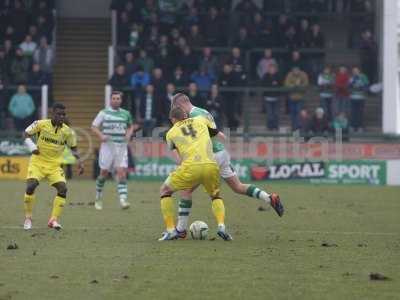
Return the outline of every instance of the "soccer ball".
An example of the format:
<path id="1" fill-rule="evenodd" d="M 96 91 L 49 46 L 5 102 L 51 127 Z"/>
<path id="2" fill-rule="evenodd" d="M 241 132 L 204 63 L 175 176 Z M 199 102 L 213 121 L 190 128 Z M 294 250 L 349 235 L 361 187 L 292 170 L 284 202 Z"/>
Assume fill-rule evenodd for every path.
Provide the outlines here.
<path id="1" fill-rule="evenodd" d="M 193 240 L 203 240 L 207 239 L 208 235 L 208 226 L 205 222 L 201 221 L 194 221 L 190 226 L 190 232 Z"/>

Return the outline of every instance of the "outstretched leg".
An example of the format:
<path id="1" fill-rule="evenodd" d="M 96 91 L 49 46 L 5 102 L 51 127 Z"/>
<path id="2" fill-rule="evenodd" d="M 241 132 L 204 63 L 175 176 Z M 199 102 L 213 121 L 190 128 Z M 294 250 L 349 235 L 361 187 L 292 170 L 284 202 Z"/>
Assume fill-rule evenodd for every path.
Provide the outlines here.
<path id="1" fill-rule="evenodd" d="M 53 202 L 53 207 L 50 219 L 48 223 L 48 227 L 58 230 L 62 229 L 62 227 L 58 222 L 58 220 L 62 213 L 66 202 L 67 191 L 67 187 L 65 182 L 58 182 L 53 184 L 53 187 L 55 187 L 57 191 L 57 194 Z"/>
<path id="2" fill-rule="evenodd" d="M 26 188 L 24 198 L 24 210 L 25 214 L 24 229 L 28 230 L 32 229 L 32 216 L 33 206 L 35 201 L 35 197 L 34 193 L 36 189 L 39 184 L 38 180 L 34 179 L 28 179 L 26 183 Z"/>

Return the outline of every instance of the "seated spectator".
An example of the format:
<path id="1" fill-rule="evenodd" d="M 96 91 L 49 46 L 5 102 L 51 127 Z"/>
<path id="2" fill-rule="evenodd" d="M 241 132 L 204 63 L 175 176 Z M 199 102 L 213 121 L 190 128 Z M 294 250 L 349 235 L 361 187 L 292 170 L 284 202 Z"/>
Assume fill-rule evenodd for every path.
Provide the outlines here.
<path id="1" fill-rule="evenodd" d="M 29 74 L 28 83 L 29 85 L 36 86 L 49 85 L 49 79 L 47 75 L 48 74 L 46 74 L 40 70 L 40 68 L 39 64 L 33 64 L 32 66 L 32 70 Z M 41 105 L 41 90 L 35 90 L 30 92 L 33 98 L 36 107 L 40 107 Z"/>
<path id="2" fill-rule="evenodd" d="M 140 98 L 140 116 L 143 129 L 143 136 L 147 137 L 151 136 L 152 131 L 158 122 L 157 121 L 157 111 L 156 107 L 157 107 L 156 99 L 154 95 L 154 86 L 150 84 L 145 86 L 145 91 Z"/>
<path id="3" fill-rule="evenodd" d="M 196 84 L 197 83 L 191 82 L 188 87 L 188 95 L 191 100 L 191 101 L 195 106 L 204 107 L 204 99 L 198 91 L 198 88 Z"/>
<path id="4" fill-rule="evenodd" d="M 32 37 L 32 41 L 36 43 L 38 46 L 40 42 L 40 38 L 37 27 L 36 25 L 30 25 L 28 30 L 28 34 Z"/>
<path id="5" fill-rule="evenodd" d="M 166 73 L 166 76 L 170 76 L 174 65 L 175 65 L 174 58 L 171 54 L 170 56 L 169 48 L 163 48 L 159 51 L 161 52 L 156 56 L 155 63 L 155 65 L 162 70 L 165 75 Z"/>
<path id="6" fill-rule="evenodd" d="M 145 50 L 141 49 L 139 53 L 139 57 L 137 61 L 138 66 L 140 66 L 143 70 L 143 72 L 150 74 L 152 70 L 154 67 L 154 60 L 150 57 L 148 57 L 147 53 Z"/>
<path id="7" fill-rule="evenodd" d="M 125 62 L 124 60 L 125 71 L 126 75 L 130 78 L 134 72 L 136 72 L 138 65 L 135 59 L 133 52 L 127 52 L 125 55 Z"/>
<path id="8" fill-rule="evenodd" d="M 191 79 L 197 86 L 199 91 L 203 97 L 204 97 L 209 90 L 210 90 L 211 86 L 214 81 L 215 78 L 210 74 L 206 71 L 206 67 L 202 66 L 199 71 L 195 72 L 192 74 Z"/>
<path id="9" fill-rule="evenodd" d="M 210 47 L 204 47 L 203 50 L 202 56 L 200 59 L 199 66 L 198 70 L 202 69 L 207 73 L 214 77 L 217 75 L 218 61 L 216 57 L 212 53 L 212 51 Z"/>
<path id="10" fill-rule="evenodd" d="M 187 36 L 187 42 L 189 46 L 194 47 L 200 47 L 204 45 L 204 39 L 200 32 L 199 27 L 197 24 L 192 24 L 194 25 L 191 25 L 189 34 Z"/>
<path id="11" fill-rule="evenodd" d="M 131 78 L 130 79 L 130 84 L 134 91 L 134 96 L 135 98 L 139 98 L 143 95 L 143 91 L 145 87 L 149 84 L 150 84 L 150 75 L 144 70 L 142 66 L 139 66 L 136 72 L 132 74 Z"/>
<path id="12" fill-rule="evenodd" d="M 245 51 L 253 47 L 253 42 L 247 31 L 246 27 L 242 26 L 243 27 L 240 27 L 237 37 L 234 40 L 232 44 L 233 44 L 233 46 L 237 47 Z"/>
<path id="13" fill-rule="evenodd" d="M 267 128 L 271 130 L 277 130 L 279 126 L 279 100 L 281 93 L 278 91 L 266 91 L 263 95 L 266 106 L 267 114 Z M 275 64 L 271 64 L 268 69 L 262 80 L 263 87 L 268 88 L 277 88 L 281 87 L 282 82 L 278 72 L 277 66 Z"/>
<path id="14" fill-rule="evenodd" d="M 9 73 L 8 75 L 9 64 L 8 60 L 6 58 L 6 54 L 4 50 L 5 49 L 0 48 L 0 80 L 1 80 L 3 84 L 7 82 L 9 82 L 8 81 Z"/>
<path id="15" fill-rule="evenodd" d="M 131 26 L 129 18 L 128 13 L 124 11 L 121 11 L 119 19 L 117 23 L 118 24 L 117 37 L 117 41 L 118 45 L 125 46 L 129 45 L 128 44 L 130 33 Z"/>
<path id="16" fill-rule="evenodd" d="M 301 109 L 299 115 L 299 126 L 298 131 L 299 129 L 300 136 L 305 137 L 305 140 L 308 140 L 308 136 L 310 135 L 311 131 L 310 127 L 311 125 L 311 120 L 308 111 L 305 109 Z"/>
<path id="17" fill-rule="evenodd" d="M 307 71 L 308 69 L 307 63 L 306 61 L 298 50 L 293 50 L 295 51 L 292 51 L 290 56 L 286 64 L 286 73 L 291 71 L 290 70 L 294 67 L 297 67 L 302 70 Z"/>
<path id="18" fill-rule="evenodd" d="M 9 40 L 13 43 L 16 43 L 17 41 L 17 37 L 15 33 L 14 27 L 10 25 L 9 24 L 6 28 L 4 35 L 4 40 Z"/>
<path id="19" fill-rule="evenodd" d="M 179 62 L 185 74 L 190 75 L 197 69 L 198 64 L 198 60 L 195 54 L 194 54 L 189 46 L 186 46 L 183 51 L 183 55 L 180 57 Z"/>
<path id="20" fill-rule="evenodd" d="M 251 16 L 253 16 L 259 9 L 259 7 L 255 4 L 253 0 L 241 0 L 236 6 L 234 9 L 235 13 L 237 13 L 241 25 L 248 26 L 251 22 Z"/>
<path id="21" fill-rule="evenodd" d="M 129 36 L 129 40 L 128 45 L 133 48 L 137 47 L 139 45 L 140 37 L 140 33 L 138 24 L 135 23 L 131 25 Z"/>
<path id="22" fill-rule="evenodd" d="M 311 28 L 310 36 L 309 41 L 309 47 L 314 48 L 324 48 L 325 46 L 325 38 L 322 32 L 319 24 L 313 24 Z"/>
<path id="23" fill-rule="evenodd" d="M 349 84 L 351 91 L 350 95 L 351 111 L 351 126 L 353 130 L 361 132 L 363 131 L 363 125 L 365 100 L 367 99 L 367 92 L 369 84 L 369 81 L 366 75 L 360 71 L 359 67 L 354 67 L 352 70 L 352 76 Z"/>
<path id="24" fill-rule="evenodd" d="M 347 68 L 344 66 L 340 66 L 338 71 L 335 77 L 335 90 L 336 112 L 344 112 L 346 115 L 349 110 L 349 88 L 350 76 L 349 76 Z"/>
<path id="25" fill-rule="evenodd" d="M 337 114 L 332 123 L 332 128 L 333 128 L 335 132 L 335 136 L 338 134 L 337 131 L 341 130 L 343 136 L 343 140 L 348 140 L 348 137 L 347 137 L 349 130 L 349 123 L 345 113 L 343 112 L 341 112 Z"/>
<path id="26" fill-rule="evenodd" d="M 23 85 L 19 85 L 18 88 L 17 93 L 13 95 L 9 104 L 8 109 L 10 114 L 14 119 L 16 129 L 20 131 L 24 130 L 28 126 L 32 123 L 34 118 L 35 106 L 32 98 L 26 91 L 26 87 Z"/>
<path id="27" fill-rule="evenodd" d="M 113 90 L 117 90 L 121 91 L 123 90 L 130 85 L 128 76 L 126 74 L 124 65 L 118 65 L 115 69 L 115 71 L 111 78 L 109 79 L 108 84 L 112 86 Z"/>
<path id="28" fill-rule="evenodd" d="M 28 79 L 28 76 L 30 64 L 29 60 L 25 55 L 24 57 L 23 52 L 21 48 L 17 48 L 15 55 L 15 57 L 11 62 L 11 75 L 12 81 L 15 85 L 16 84 L 26 83 Z"/>
<path id="29" fill-rule="evenodd" d="M 46 37 L 49 44 L 51 44 L 52 40 L 53 25 L 51 20 L 42 15 L 39 15 L 37 19 L 37 25 L 39 36 L 44 36 Z"/>
<path id="30" fill-rule="evenodd" d="M 263 3 L 263 7 L 264 11 L 271 12 L 284 12 L 285 10 L 285 2 L 281 0 L 264 0 Z"/>
<path id="31" fill-rule="evenodd" d="M 262 28 L 259 37 L 260 38 L 254 39 L 256 45 L 262 47 L 275 47 L 280 44 L 280 39 L 278 39 L 272 23 L 273 22 L 267 21 Z"/>
<path id="32" fill-rule="evenodd" d="M 285 86 L 289 88 L 293 89 L 293 92 L 289 92 L 288 99 L 292 128 L 293 132 L 299 128 L 299 113 L 302 107 L 304 99 L 305 93 L 305 89 L 309 84 L 308 75 L 298 67 L 293 67 L 291 71 L 287 75 L 285 81 Z"/>
<path id="33" fill-rule="evenodd" d="M 5 53 L 5 57 L 6 61 L 10 62 L 14 59 L 15 55 L 15 50 L 13 44 L 11 40 L 4 40 L 4 43 L 3 48 Z"/>
<path id="34" fill-rule="evenodd" d="M 318 77 L 318 85 L 320 92 L 319 94 L 320 98 L 320 105 L 323 109 L 326 114 L 328 121 L 331 121 L 335 110 L 333 106 L 334 87 L 335 83 L 335 76 L 329 66 L 326 66 L 323 71 Z"/>
<path id="35" fill-rule="evenodd" d="M 20 45 L 19 47 L 22 49 L 23 53 L 23 55 L 30 57 L 32 56 L 35 51 L 37 47 L 37 45 L 33 40 L 32 42 L 32 38 L 30 35 L 26 35 L 25 39 L 24 40 Z"/>
<path id="36" fill-rule="evenodd" d="M 217 84 L 212 84 L 211 89 L 206 99 L 205 108 L 212 115 L 217 126 L 217 128 L 221 128 L 222 126 L 223 103 L 223 100 L 219 93 L 219 89 Z"/>
<path id="37" fill-rule="evenodd" d="M 148 28 L 143 36 L 143 49 L 144 49 L 149 53 L 153 53 L 157 51 L 158 47 L 159 39 L 160 39 L 158 26 L 154 25 L 149 27 L 151 28 L 149 30 Z"/>
<path id="38" fill-rule="evenodd" d="M 329 129 L 329 123 L 325 115 L 324 110 L 320 107 L 318 107 L 315 111 L 315 113 L 311 122 L 311 124 L 310 129 L 313 135 L 318 136 L 325 135 L 328 133 Z"/>
<path id="39" fill-rule="evenodd" d="M 198 25 L 200 22 L 200 18 L 199 16 L 197 7 L 193 5 L 189 7 L 184 4 L 183 7 L 187 6 L 186 7 L 186 12 L 183 13 L 184 17 L 183 18 L 183 28 L 191 28 L 191 26 L 196 25 Z"/>
<path id="40" fill-rule="evenodd" d="M 33 55 L 33 61 L 38 64 L 39 64 L 41 70 L 47 74 L 51 74 L 53 71 L 54 55 L 52 47 L 48 45 L 47 38 L 43 36 L 40 40 L 40 45 L 35 51 Z"/>
<path id="41" fill-rule="evenodd" d="M 266 74 L 271 65 L 279 66 L 278 65 L 277 61 L 272 55 L 272 50 L 269 48 L 268 48 L 264 50 L 264 55 L 259 61 L 257 67 L 257 74 L 259 78 L 259 79 L 263 79 L 265 74 Z"/>
<path id="42" fill-rule="evenodd" d="M 184 74 L 181 66 L 178 65 L 175 69 L 171 79 L 171 82 L 177 87 L 181 88 L 185 87 L 188 83 L 187 78 Z"/>
<path id="43" fill-rule="evenodd" d="M 238 47 L 234 47 L 228 60 L 228 64 L 232 65 L 233 71 L 233 75 L 235 76 L 236 80 L 239 85 L 245 85 L 245 84 L 247 80 L 247 76 L 245 67 L 245 63 L 241 53 L 241 51 Z"/>
<path id="44" fill-rule="evenodd" d="M 261 47 L 262 43 L 260 41 L 261 37 L 261 33 L 265 25 L 262 14 L 260 12 L 256 12 L 253 16 L 252 21 L 247 28 L 249 37 L 254 41 L 254 45 L 260 47 Z M 245 28 L 247 27 L 242 27 Z"/>
<path id="45" fill-rule="evenodd" d="M 14 1 L 14 7 L 10 12 L 9 18 L 10 24 L 15 30 L 16 38 L 15 36 L 16 40 L 15 42 L 19 42 L 20 41 L 24 38 L 28 23 L 29 19 L 28 16 L 28 12 L 26 11 L 22 1 L 16 0 L 18 1 Z"/>

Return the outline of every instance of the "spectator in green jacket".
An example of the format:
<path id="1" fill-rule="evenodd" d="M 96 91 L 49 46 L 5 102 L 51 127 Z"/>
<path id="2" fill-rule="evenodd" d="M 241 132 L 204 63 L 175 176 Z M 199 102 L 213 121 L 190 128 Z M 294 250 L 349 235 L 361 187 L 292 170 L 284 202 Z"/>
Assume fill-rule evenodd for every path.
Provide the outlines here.
<path id="1" fill-rule="evenodd" d="M 352 129 L 359 132 L 363 131 L 363 117 L 365 102 L 367 98 L 367 92 L 369 84 L 369 81 L 367 77 L 357 66 L 352 69 L 352 76 L 349 83 L 351 91 L 350 95 L 351 111 L 351 125 Z"/>
<path id="2" fill-rule="evenodd" d="M 17 93 L 13 95 L 9 104 L 8 108 L 9 112 L 14 119 L 16 129 L 21 131 L 25 129 L 33 120 L 35 110 L 35 106 L 32 97 L 28 94 L 24 85 L 18 85 Z"/>

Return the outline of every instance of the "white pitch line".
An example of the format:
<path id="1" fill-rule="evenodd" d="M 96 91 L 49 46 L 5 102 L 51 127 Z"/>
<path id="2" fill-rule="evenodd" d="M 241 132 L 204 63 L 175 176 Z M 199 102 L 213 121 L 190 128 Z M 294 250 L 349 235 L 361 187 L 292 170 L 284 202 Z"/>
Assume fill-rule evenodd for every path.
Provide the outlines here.
<path id="1" fill-rule="evenodd" d="M 344 232 L 324 231 L 310 230 L 289 230 L 277 231 L 267 230 L 266 233 L 271 233 L 275 234 L 280 233 L 306 234 L 318 234 L 341 235 L 369 235 L 374 236 L 372 235 L 381 236 L 400 236 L 400 233 L 390 232 L 358 232 L 354 231 Z M 122 227 L 127 230 L 127 227 L 122 226 L 108 227 L 93 227 L 87 226 L 89 227 L 80 226 L 66 227 L 62 231 L 77 230 L 107 230 L 112 231 L 116 227 Z M 0 231 L 1 229 L 12 230 L 23 230 L 23 226 L 0 226 Z M 40 227 L 35 227 L 29 232 L 34 232 L 34 230 L 39 229 L 50 229 L 46 226 L 38 226 Z"/>

